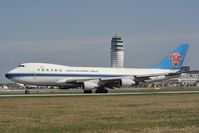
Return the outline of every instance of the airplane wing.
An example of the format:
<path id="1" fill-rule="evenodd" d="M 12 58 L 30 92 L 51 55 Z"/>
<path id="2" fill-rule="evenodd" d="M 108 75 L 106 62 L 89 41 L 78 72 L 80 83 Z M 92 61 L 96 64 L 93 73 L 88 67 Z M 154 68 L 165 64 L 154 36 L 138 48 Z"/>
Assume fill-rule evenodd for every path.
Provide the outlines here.
<path id="1" fill-rule="evenodd" d="M 126 82 L 130 82 L 128 83 L 132 84 L 136 83 L 134 81 L 134 76 L 122 76 L 120 77 L 101 78 L 85 78 L 73 79 L 65 78 L 61 80 L 57 81 L 57 85 L 64 86 L 73 86 L 71 87 L 75 86 L 73 85 L 80 86 L 84 83 L 96 84 L 94 85 L 96 86 L 105 87 L 113 89 L 115 87 L 120 87 L 121 85 L 121 81 Z M 129 81 L 126 81 L 127 80 Z"/>
<path id="2" fill-rule="evenodd" d="M 179 73 L 175 74 L 170 74 L 166 73 L 168 74 L 156 75 L 149 75 L 129 76 L 110 77 L 96 78 L 64 78 L 58 81 L 57 80 L 57 85 L 60 86 L 73 86 L 71 87 L 78 86 L 78 87 L 83 86 L 81 85 L 85 83 L 88 84 L 92 84 L 94 86 L 105 87 L 113 89 L 115 88 L 124 87 L 130 87 L 139 83 L 140 82 L 150 81 L 163 80 L 169 77 L 173 77 L 172 78 L 177 75 L 179 75 Z"/>

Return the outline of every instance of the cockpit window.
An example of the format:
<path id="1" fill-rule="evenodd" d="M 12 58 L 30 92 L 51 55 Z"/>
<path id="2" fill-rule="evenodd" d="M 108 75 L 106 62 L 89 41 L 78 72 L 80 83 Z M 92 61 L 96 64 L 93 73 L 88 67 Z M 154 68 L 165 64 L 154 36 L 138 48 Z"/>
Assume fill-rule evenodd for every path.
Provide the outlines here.
<path id="1" fill-rule="evenodd" d="M 20 65 L 17 67 L 26 67 L 24 65 Z"/>

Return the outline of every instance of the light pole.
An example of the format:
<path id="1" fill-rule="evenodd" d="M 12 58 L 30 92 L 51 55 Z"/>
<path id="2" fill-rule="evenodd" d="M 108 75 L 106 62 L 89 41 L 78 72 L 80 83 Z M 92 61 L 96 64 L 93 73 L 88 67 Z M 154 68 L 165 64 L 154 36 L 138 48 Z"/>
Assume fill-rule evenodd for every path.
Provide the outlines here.
<path id="1" fill-rule="evenodd" d="M 3 73 L 3 63 L 0 63 L 1 67 L 1 86 L 3 89 L 3 75 L 2 77 Z"/>

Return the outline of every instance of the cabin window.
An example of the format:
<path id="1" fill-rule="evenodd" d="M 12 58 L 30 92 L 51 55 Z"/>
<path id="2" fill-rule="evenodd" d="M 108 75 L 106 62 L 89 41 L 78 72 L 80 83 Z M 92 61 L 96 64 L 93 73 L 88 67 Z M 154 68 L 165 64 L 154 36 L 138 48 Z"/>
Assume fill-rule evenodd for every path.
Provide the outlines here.
<path id="1" fill-rule="evenodd" d="M 46 71 L 49 71 L 49 69 L 46 69 Z"/>
<path id="2" fill-rule="evenodd" d="M 37 71 L 40 71 L 40 69 L 37 69 Z"/>
<path id="3" fill-rule="evenodd" d="M 26 67 L 24 65 L 20 65 L 17 67 Z"/>
<path id="4" fill-rule="evenodd" d="M 55 69 L 56 72 L 59 70 Z"/>
<path id="5" fill-rule="evenodd" d="M 61 68 L 59 71 L 62 72 Z"/>
<path id="6" fill-rule="evenodd" d="M 50 70 L 53 71 L 53 69 Z"/>
<path id="7" fill-rule="evenodd" d="M 42 71 L 45 71 L 45 69 L 42 69 Z"/>

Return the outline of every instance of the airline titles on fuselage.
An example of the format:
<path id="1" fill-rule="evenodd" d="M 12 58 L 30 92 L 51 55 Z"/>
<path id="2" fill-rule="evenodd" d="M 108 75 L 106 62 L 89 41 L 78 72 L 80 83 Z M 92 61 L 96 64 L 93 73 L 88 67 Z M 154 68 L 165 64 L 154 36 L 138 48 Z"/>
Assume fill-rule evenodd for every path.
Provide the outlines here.
<path id="1" fill-rule="evenodd" d="M 41 68 L 43 69 L 38 68 L 37 71 L 40 72 L 64 72 L 64 70 L 62 69 L 51 69 L 45 68 L 47 69 Z M 96 70 L 87 70 L 73 69 L 65 69 L 65 72 L 91 72 L 95 73 L 99 71 Z"/>

